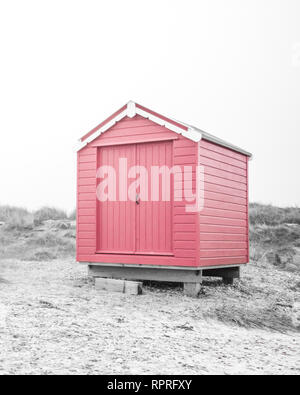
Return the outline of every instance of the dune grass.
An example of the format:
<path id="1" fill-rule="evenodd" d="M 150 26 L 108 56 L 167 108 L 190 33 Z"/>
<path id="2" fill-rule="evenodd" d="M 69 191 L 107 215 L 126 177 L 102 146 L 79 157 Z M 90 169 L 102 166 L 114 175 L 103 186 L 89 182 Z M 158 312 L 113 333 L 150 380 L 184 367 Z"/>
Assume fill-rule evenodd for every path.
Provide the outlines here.
<path id="1" fill-rule="evenodd" d="M 26 229 L 33 228 L 34 224 L 34 215 L 24 208 L 13 207 L 9 206 L 0 206 L 0 221 L 5 223 L 5 227 L 9 230 L 16 229 Z"/>
<path id="2" fill-rule="evenodd" d="M 0 222 L 2 222 L 0 229 L 0 258 L 18 258 L 22 260 L 31 260 L 35 261 L 46 260 L 51 260 L 62 257 L 75 256 L 75 224 L 72 223 L 65 211 L 50 207 L 44 207 L 34 212 L 30 212 L 26 209 L 9 206 L 0 206 Z"/>
<path id="3" fill-rule="evenodd" d="M 66 211 L 52 207 L 43 207 L 35 211 L 31 212 L 26 209 L 12 206 L 4 205 L 6 206 L 0 206 L 0 222 L 3 222 L 6 228 L 11 230 L 15 229 L 22 230 L 31 229 L 35 226 L 38 226 L 49 220 L 57 221 L 58 220 L 76 220 L 76 212 L 74 209 L 68 217 Z"/>
<path id="4" fill-rule="evenodd" d="M 265 205 L 257 203 L 251 203 L 249 209 L 249 214 L 250 224 L 254 225 L 261 224 L 274 226 L 284 224 L 296 224 L 300 225 L 300 207 L 291 207 L 283 208 L 277 207 L 270 205 Z"/>
<path id="5" fill-rule="evenodd" d="M 51 207 L 44 207 L 34 212 L 34 218 L 35 224 L 39 225 L 48 220 L 64 220 L 68 219 L 68 217 L 67 213 L 63 210 Z"/>
<path id="6" fill-rule="evenodd" d="M 250 259 L 263 265 L 271 265 L 283 270 L 294 272 L 300 272 L 300 209 L 296 207 L 284 208 L 280 208 L 269 205 L 255 204 L 250 204 Z"/>

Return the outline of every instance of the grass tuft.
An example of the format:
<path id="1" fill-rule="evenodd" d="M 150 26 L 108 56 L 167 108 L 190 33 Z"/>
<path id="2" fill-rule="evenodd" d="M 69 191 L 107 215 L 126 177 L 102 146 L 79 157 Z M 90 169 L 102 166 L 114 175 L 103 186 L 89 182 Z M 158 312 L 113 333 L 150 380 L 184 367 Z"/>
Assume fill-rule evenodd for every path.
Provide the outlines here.
<path id="1" fill-rule="evenodd" d="M 44 207 L 34 212 L 34 221 L 36 225 L 39 225 L 48 220 L 64 220 L 68 219 L 67 213 L 63 210 L 58 209 L 51 207 Z"/>
<path id="2" fill-rule="evenodd" d="M 250 224 L 255 225 L 260 224 L 271 225 L 273 226 L 283 224 L 296 224 L 300 225 L 300 208 L 296 207 L 291 207 L 283 208 L 275 207 L 271 205 L 266 205 L 255 203 L 251 203 L 249 209 Z"/>

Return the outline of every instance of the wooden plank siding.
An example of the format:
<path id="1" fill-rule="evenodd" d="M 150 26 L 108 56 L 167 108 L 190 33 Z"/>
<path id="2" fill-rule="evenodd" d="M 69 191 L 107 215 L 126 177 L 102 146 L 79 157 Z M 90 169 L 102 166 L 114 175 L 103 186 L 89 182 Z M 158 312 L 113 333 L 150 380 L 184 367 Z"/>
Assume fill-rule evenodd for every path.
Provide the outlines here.
<path id="1" fill-rule="evenodd" d="M 185 209 L 181 210 L 177 203 L 182 206 L 187 203 L 181 202 L 174 203 L 172 215 L 172 250 L 173 256 L 160 256 L 120 254 L 96 254 L 97 248 L 97 213 L 96 188 L 97 152 L 101 146 L 142 143 L 154 141 L 171 141 L 173 146 L 172 164 L 182 166 L 196 166 L 198 158 L 198 144 L 148 120 L 138 115 L 131 119 L 126 117 L 79 152 L 78 157 L 78 188 L 77 211 L 78 220 L 77 241 L 77 260 L 81 262 L 122 263 L 170 266 L 197 266 L 199 251 L 199 241 L 196 235 L 197 213 L 186 213 Z M 195 178 L 193 178 L 193 189 L 195 189 Z M 243 200 L 237 200 L 238 204 Z M 230 179 L 228 181 L 237 182 Z"/>
<path id="2" fill-rule="evenodd" d="M 77 260 L 80 261 L 80 255 L 83 253 L 94 253 L 96 246 L 96 203 L 95 194 L 96 188 L 97 150 L 86 145 L 78 154 L 77 181 Z"/>
<path id="3" fill-rule="evenodd" d="M 248 262 L 248 258 L 249 250 L 248 245 L 249 241 L 248 232 L 248 176 L 247 172 L 248 160 L 246 156 L 226 148 L 202 139 L 199 143 L 198 163 L 203 166 L 204 178 L 204 208 L 198 217 L 199 222 L 200 242 L 200 266 L 208 266 L 238 264 L 243 264 Z"/>

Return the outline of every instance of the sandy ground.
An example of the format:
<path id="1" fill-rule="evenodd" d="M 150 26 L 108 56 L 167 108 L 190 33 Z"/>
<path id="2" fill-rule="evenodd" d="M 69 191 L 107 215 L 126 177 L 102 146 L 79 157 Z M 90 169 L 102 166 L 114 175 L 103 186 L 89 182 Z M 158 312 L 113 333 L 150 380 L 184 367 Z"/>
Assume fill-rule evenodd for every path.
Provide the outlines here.
<path id="1" fill-rule="evenodd" d="M 10 260 L 0 261 L 0 374 L 300 374 L 300 335 L 295 331 L 284 331 L 284 333 L 262 329 L 245 328 L 203 316 L 200 311 L 209 299 L 209 292 L 198 299 L 184 297 L 180 289 L 146 287 L 143 296 L 134 296 L 96 291 L 86 275 L 86 268 L 69 259 L 64 261 L 40 262 L 25 262 Z M 225 288 L 214 287 L 220 299 Z"/>

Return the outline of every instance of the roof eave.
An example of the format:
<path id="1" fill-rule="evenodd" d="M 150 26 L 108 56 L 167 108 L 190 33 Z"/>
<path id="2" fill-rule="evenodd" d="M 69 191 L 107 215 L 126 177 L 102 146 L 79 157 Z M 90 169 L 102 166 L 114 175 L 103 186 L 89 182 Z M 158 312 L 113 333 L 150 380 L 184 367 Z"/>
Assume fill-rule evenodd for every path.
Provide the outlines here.
<path id="1" fill-rule="evenodd" d="M 250 158 L 252 158 L 253 155 L 249 152 L 224 140 L 217 137 L 201 130 L 197 129 L 196 129 L 198 132 L 202 134 L 202 139 L 212 142 L 225 147 L 242 154 L 249 157 Z"/>

